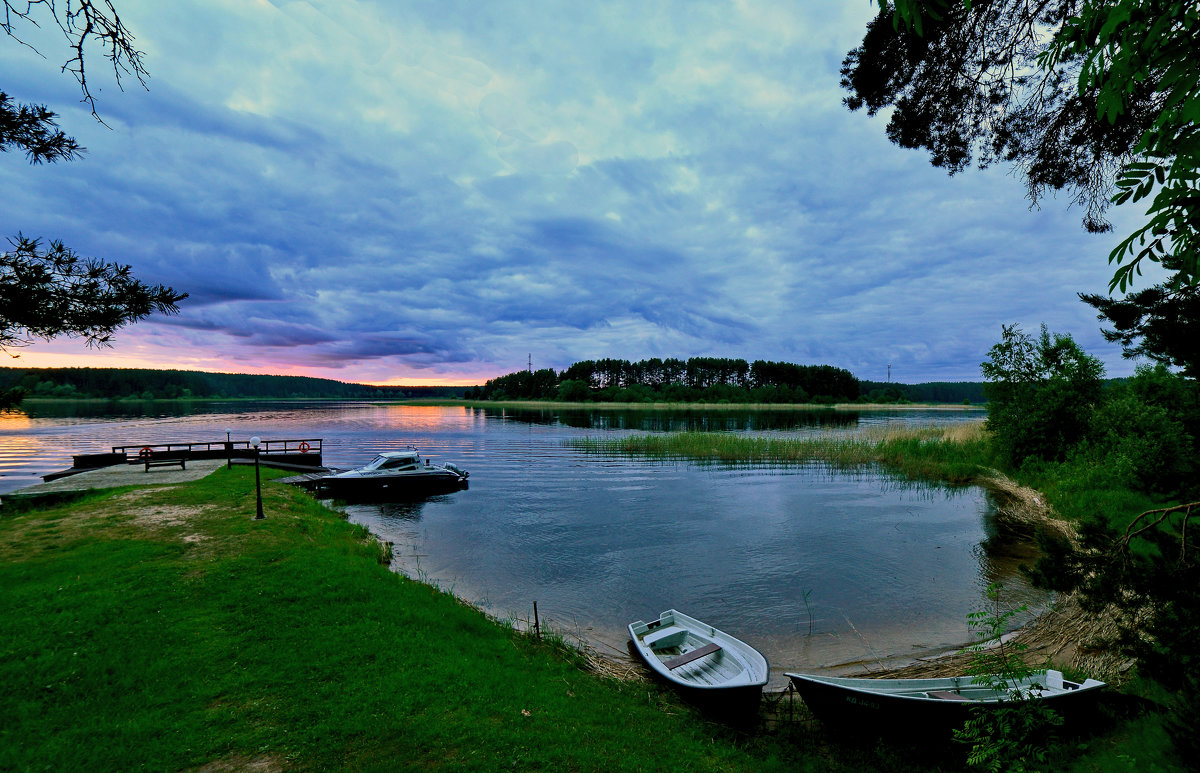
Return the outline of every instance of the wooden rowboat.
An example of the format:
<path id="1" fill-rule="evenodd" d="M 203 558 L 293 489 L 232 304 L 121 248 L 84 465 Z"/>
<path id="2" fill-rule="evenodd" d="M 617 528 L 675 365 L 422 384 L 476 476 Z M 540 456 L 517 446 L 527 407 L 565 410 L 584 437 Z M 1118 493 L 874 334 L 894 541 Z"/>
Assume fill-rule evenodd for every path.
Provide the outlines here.
<path id="1" fill-rule="evenodd" d="M 672 609 L 662 613 L 658 619 L 648 623 L 639 620 L 628 626 L 635 650 L 656 673 L 694 698 L 719 695 L 721 699 L 744 699 L 757 703 L 768 679 L 769 667 L 765 657 L 752 647 L 712 626 Z"/>
<path id="2" fill-rule="evenodd" d="M 915 730 L 942 730 L 961 725 L 967 719 L 969 707 L 997 708 L 1023 698 L 1036 700 L 1063 715 L 1069 715 L 1091 705 L 1104 683 L 1093 679 L 1077 683 L 1066 679 L 1060 671 L 1048 670 L 1035 673 L 1030 677 L 1003 690 L 992 689 L 987 682 L 970 676 L 929 679 L 881 679 L 836 677 L 808 674 L 786 673 L 791 683 L 812 711 L 823 718 L 854 723 L 855 727 L 891 728 L 902 731 Z"/>

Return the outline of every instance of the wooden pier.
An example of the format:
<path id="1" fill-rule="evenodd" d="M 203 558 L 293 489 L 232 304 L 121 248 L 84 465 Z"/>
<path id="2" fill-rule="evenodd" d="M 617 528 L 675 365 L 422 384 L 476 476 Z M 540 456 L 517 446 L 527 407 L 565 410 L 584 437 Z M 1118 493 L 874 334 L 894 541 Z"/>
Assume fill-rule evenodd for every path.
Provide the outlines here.
<path id="1" fill-rule="evenodd" d="M 254 452 L 249 440 L 241 441 L 193 442 L 157 444 L 134 444 L 111 447 L 111 455 L 123 455 L 128 463 L 138 463 L 148 449 L 152 455 L 182 455 L 188 458 L 253 458 Z M 315 466 L 319 466 L 322 453 L 322 438 L 308 438 L 304 439 L 262 440 L 258 450 L 260 458 L 293 455 L 306 459 L 317 458 Z"/>
<path id="2" fill-rule="evenodd" d="M 200 459 L 224 459 L 228 461 L 253 460 L 255 453 L 248 440 L 236 441 L 157 443 L 140 443 L 112 446 L 109 453 L 74 455 L 71 468 L 42 476 L 45 481 L 76 474 L 83 471 L 121 464 L 142 464 L 148 459 L 158 458 L 195 460 Z M 261 461 L 293 465 L 299 468 L 322 468 L 323 438 L 298 438 L 300 439 L 262 440 L 258 452 Z"/>
<path id="3" fill-rule="evenodd" d="M 248 441 L 141 443 L 113 446 L 108 453 L 74 455 L 73 467 L 41 475 L 43 482 L 5 494 L 0 500 L 51 498 L 65 493 L 124 485 L 176 482 L 202 477 L 225 464 L 254 464 L 255 450 Z M 263 465 L 300 472 L 312 471 L 312 477 L 318 478 L 331 472 L 322 465 L 323 440 L 319 438 L 261 440 L 257 457 Z M 179 466 L 178 472 L 162 468 Z"/>
<path id="4" fill-rule="evenodd" d="M 44 483 L 88 471 L 121 464 L 144 464 L 155 459 L 187 460 L 220 459 L 235 463 L 254 460 L 255 455 L 249 441 L 212 442 L 147 443 L 112 446 L 109 453 L 74 455 L 72 467 L 42 475 Z M 322 468 L 323 439 L 319 438 L 262 440 L 259 449 L 259 460 L 265 463 L 297 469 Z"/>

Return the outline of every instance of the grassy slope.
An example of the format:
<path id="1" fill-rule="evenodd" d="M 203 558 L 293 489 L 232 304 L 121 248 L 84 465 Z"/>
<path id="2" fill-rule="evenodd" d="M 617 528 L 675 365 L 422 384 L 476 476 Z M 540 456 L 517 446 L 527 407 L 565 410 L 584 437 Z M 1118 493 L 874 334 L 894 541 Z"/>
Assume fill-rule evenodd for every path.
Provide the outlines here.
<path id="1" fill-rule="evenodd" d="M 381 563 L 382 551 L 363 531 L 286 486 L 266 486 L 267 520 L 255 523 L 252 476 L 237 468 L 189 485 L 95 495 L 66 506 L 0 517 L 0 660 L 0 769 L 110 770 L 183 769 L 216 761 L 234 768 L 258 762 L 270 767 L 655 770 L 669 768 L 751 770 L 798 767 L 772 747 L 749 747 L 722 728 L 699 721 L 658 688 L 614 682 L 583 672 L 568 651 L 518 635 L 440 591 L 393 574 Z"/>

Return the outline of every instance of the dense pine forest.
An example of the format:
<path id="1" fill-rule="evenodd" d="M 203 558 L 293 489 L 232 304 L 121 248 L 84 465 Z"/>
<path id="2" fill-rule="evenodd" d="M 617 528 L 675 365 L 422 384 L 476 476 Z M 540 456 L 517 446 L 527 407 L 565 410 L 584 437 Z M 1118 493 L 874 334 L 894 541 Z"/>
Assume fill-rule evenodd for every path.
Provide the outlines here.
<path id="1" fill-rule="evenodd" d="M 860 381 L 860 387 L 868 402 L 877 403 L 890 403 L 901 402 L 924 403 L 982 404 L 986 401 L 983 382 L 931 382 L 916 384 L 905 384 L 890 382 Z"/>
<path id="2" fill-rule="evenodd" d="M 98 368 L 0 368 L 0 394 L 18 389 L 24 396 L 91 399 L 284 398 L 337 398 L 350 399 L 434 397 L 461 397 L 466 389 L 459 387 L 382 387 L 309 377 L 239 374 L 173 370 Z"/>
<path id="3" fill-rule="evenodd" d="M 807 365 L 759 360 L 697 357 L 685 360 L 672 358 L 632 361 L 617 359 L 588 360 L 575 363 L 561 372 L 550 369 L 520 371 L 493 379 L 465 393 L 468 399 L 489 400 L 543 400 L 619 402 L 816 403 L 821 404 L 855 402 L 890 403 L 925 402 L 948 403 L 983 403 L 982 383 L 936 383 L 912 385 L 858 381 L 849 371 L 826 365 Z"/>

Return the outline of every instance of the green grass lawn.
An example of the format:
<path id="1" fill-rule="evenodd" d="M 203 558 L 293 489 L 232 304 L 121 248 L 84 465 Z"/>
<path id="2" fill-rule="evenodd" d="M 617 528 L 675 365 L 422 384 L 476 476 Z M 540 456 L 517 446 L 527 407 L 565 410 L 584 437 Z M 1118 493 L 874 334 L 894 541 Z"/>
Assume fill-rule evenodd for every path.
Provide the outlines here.
<path id="1" fill-rule="evenodd" d="M 362 529 L 292 488 L 271 483 L 264 486 L 266 520 L 254 521 L 253 471 L 238 467 L 186 485 L 112 490 L 65 504 L 14 512 L 8 507 L 0 521 L 0 770 L 282 770 L 287 769 L 836 771 L 957 769 L 962 759 L 951 743 L 928 750 L 892 747 L 856 733 L 839 740 L 809 721 L 738 730 L 709 721 L 656 683 L 619 681 L 588 672 L 581 657 L 555 640 L 538 641 L 489 618 L 444 592 L 388 571 L 385 550 Z M 1138 770 L 1120 757 L 1131 750 L 1107 736 L 1094 744 L 1089 770 Z M 1152 750 L 1157 746 L 1152 727 L 1138 731 Z"/>
<path id="2" fill-rule="evenodd" d="M 254 521 L 253 472 L 241 467 L 194 483 L 162 488 L 115 490 L 66 505 L 0 516 L 0 684 L 0 770 L 180 770 L 214 763 L 232 770 L 258 764 L 267 769 L 548 769 L 553 770 L 796 769 L 795 761 L 697 717 L 657 686 L 617 682 L 584 671 L 574 653 L 555 643 L 540 643 L 495 622 L 446 594 L 388 571 L 381 547 L 364 532 L 290 487 L 266 484 L 266 521 Z"/>

